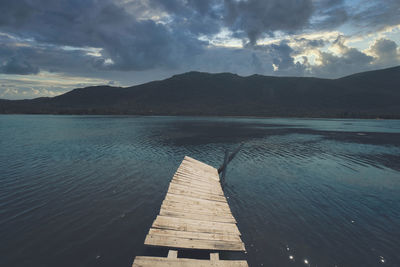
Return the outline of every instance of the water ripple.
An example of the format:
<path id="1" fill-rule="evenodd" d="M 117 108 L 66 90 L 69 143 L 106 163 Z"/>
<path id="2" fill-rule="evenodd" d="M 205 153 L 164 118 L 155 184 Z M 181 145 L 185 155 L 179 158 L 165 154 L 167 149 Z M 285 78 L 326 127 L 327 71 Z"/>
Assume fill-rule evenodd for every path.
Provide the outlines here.
<path id="1" fill-rule="evenodd" d="M 400 121 L 275 119 L 100 116 L 0 116 L 0 238 L 1 266 L 130 266 L 133 256 L 146 254 L 143 240 L 158 211 L 173 173 L 184 156 L 189 155 L 217 167 L 222 163 L 225 149 L 234 150 L 241 141 L 245 146 L 228 168 L 225 191 L 248 251 L 247 257 L 251 266 L 306 266 L 305 259 L 312 266 L 399 266 L 400 212 Z"/>

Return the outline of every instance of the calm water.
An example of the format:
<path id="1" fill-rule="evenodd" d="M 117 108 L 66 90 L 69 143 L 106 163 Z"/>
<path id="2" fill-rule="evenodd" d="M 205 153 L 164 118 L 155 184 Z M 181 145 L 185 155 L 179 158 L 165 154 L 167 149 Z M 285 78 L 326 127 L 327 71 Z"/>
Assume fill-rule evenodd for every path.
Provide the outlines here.
<path id="1" fill-rule="evenodd" d="M 156 250 L 143 247 L 144 238 L 157 213 L 171 178 L 185 154 L 217 167 L 222 163 L 225 149 L 234 149 L 241 141 L 246 145 L 229 166 L 225 191 L 248 251 L 246 257 L 251 266 L 361 266 L 400 266 L 400 121 L 368 120 L 243 119 L 239 118 L 142 117 L 84 116 L 10 116 L 0 116 L 0 266 L 130 266 L 135 255 L 167 254 L 165 250 Z M 223 258 L 234 258 L 238 255 L 224 254 Z"/>

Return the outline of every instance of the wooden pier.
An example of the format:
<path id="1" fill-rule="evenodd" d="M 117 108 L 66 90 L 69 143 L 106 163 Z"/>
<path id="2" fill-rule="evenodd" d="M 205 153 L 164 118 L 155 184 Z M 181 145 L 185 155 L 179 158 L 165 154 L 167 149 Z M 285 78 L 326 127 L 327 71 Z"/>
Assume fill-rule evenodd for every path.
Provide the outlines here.
<path id="1" fill-rule="evenodd" d="M 236 225 L 236 221 L 231 212 L 222 189 L 217 169 L 211 166 L 186 156 L 174 175 L 165 198 L 161 206 L 160 213 L 156 218 L 145 239 L 144 245 L 170 247 L 168 257 L 160 257 L 138 256 L 134 259 L 133 267 L 161 266 L 194 267 L 213 266 L 226 267 L 230 266 L 237 267 L 249 266 L 245 260 L 220 260 L 218 251 L 245 251 L 245 247 L 240 237 L 240 233 Z M 210 254 L 210 259 L 206 260 L 183 258 L 179 258 L 177 249 L 211 250 L 216 252 Z"/>

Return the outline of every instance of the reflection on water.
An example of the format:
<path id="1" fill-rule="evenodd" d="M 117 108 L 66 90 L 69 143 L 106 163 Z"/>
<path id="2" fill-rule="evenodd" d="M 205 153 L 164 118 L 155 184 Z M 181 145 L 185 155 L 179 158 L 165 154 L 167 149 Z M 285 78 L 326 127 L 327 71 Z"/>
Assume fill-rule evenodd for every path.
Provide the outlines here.
<path id="1" fill-rule="evenodd" d="M 217 167 L 222 163 L 225 149 L 234 149 L 241 141 L 246 144 L 229 166 L 225 191 L 247 248 L 246 256 L 251 266 L 400 266 L 400 121 L 215 118 L 170 117 L 59 116 L 0 116 L 0 266 L 130 266 L 134 256 L 155 253 L 167 254 L 163 249 L 150 249 L 143 246 L 144 237 L 157 213 L 172 175 L 186 154 Z M 232 253 L 224 253 L 222 257 L 233 258 Z"/>

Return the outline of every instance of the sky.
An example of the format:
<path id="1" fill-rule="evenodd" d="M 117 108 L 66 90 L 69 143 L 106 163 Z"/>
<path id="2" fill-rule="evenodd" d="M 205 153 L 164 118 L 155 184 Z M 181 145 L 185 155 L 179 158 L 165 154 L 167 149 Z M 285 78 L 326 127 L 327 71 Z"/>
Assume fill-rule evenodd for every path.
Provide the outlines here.
<path id="1" fill-rule="evenodd" d="M 129 86 L 166 78 L 173 75 L 190 71 L 216 72 L 230 72 L 245 76 L 255 74 L 279 76 L 311 76 L 325 78 L 337 78 L 359 72 L 400 65 L 400 0 L 56 0 L 0 0 L 0 99 L 23 99 L 55 96 L 76 88 L 104 84 L 115 86 Z"/>

